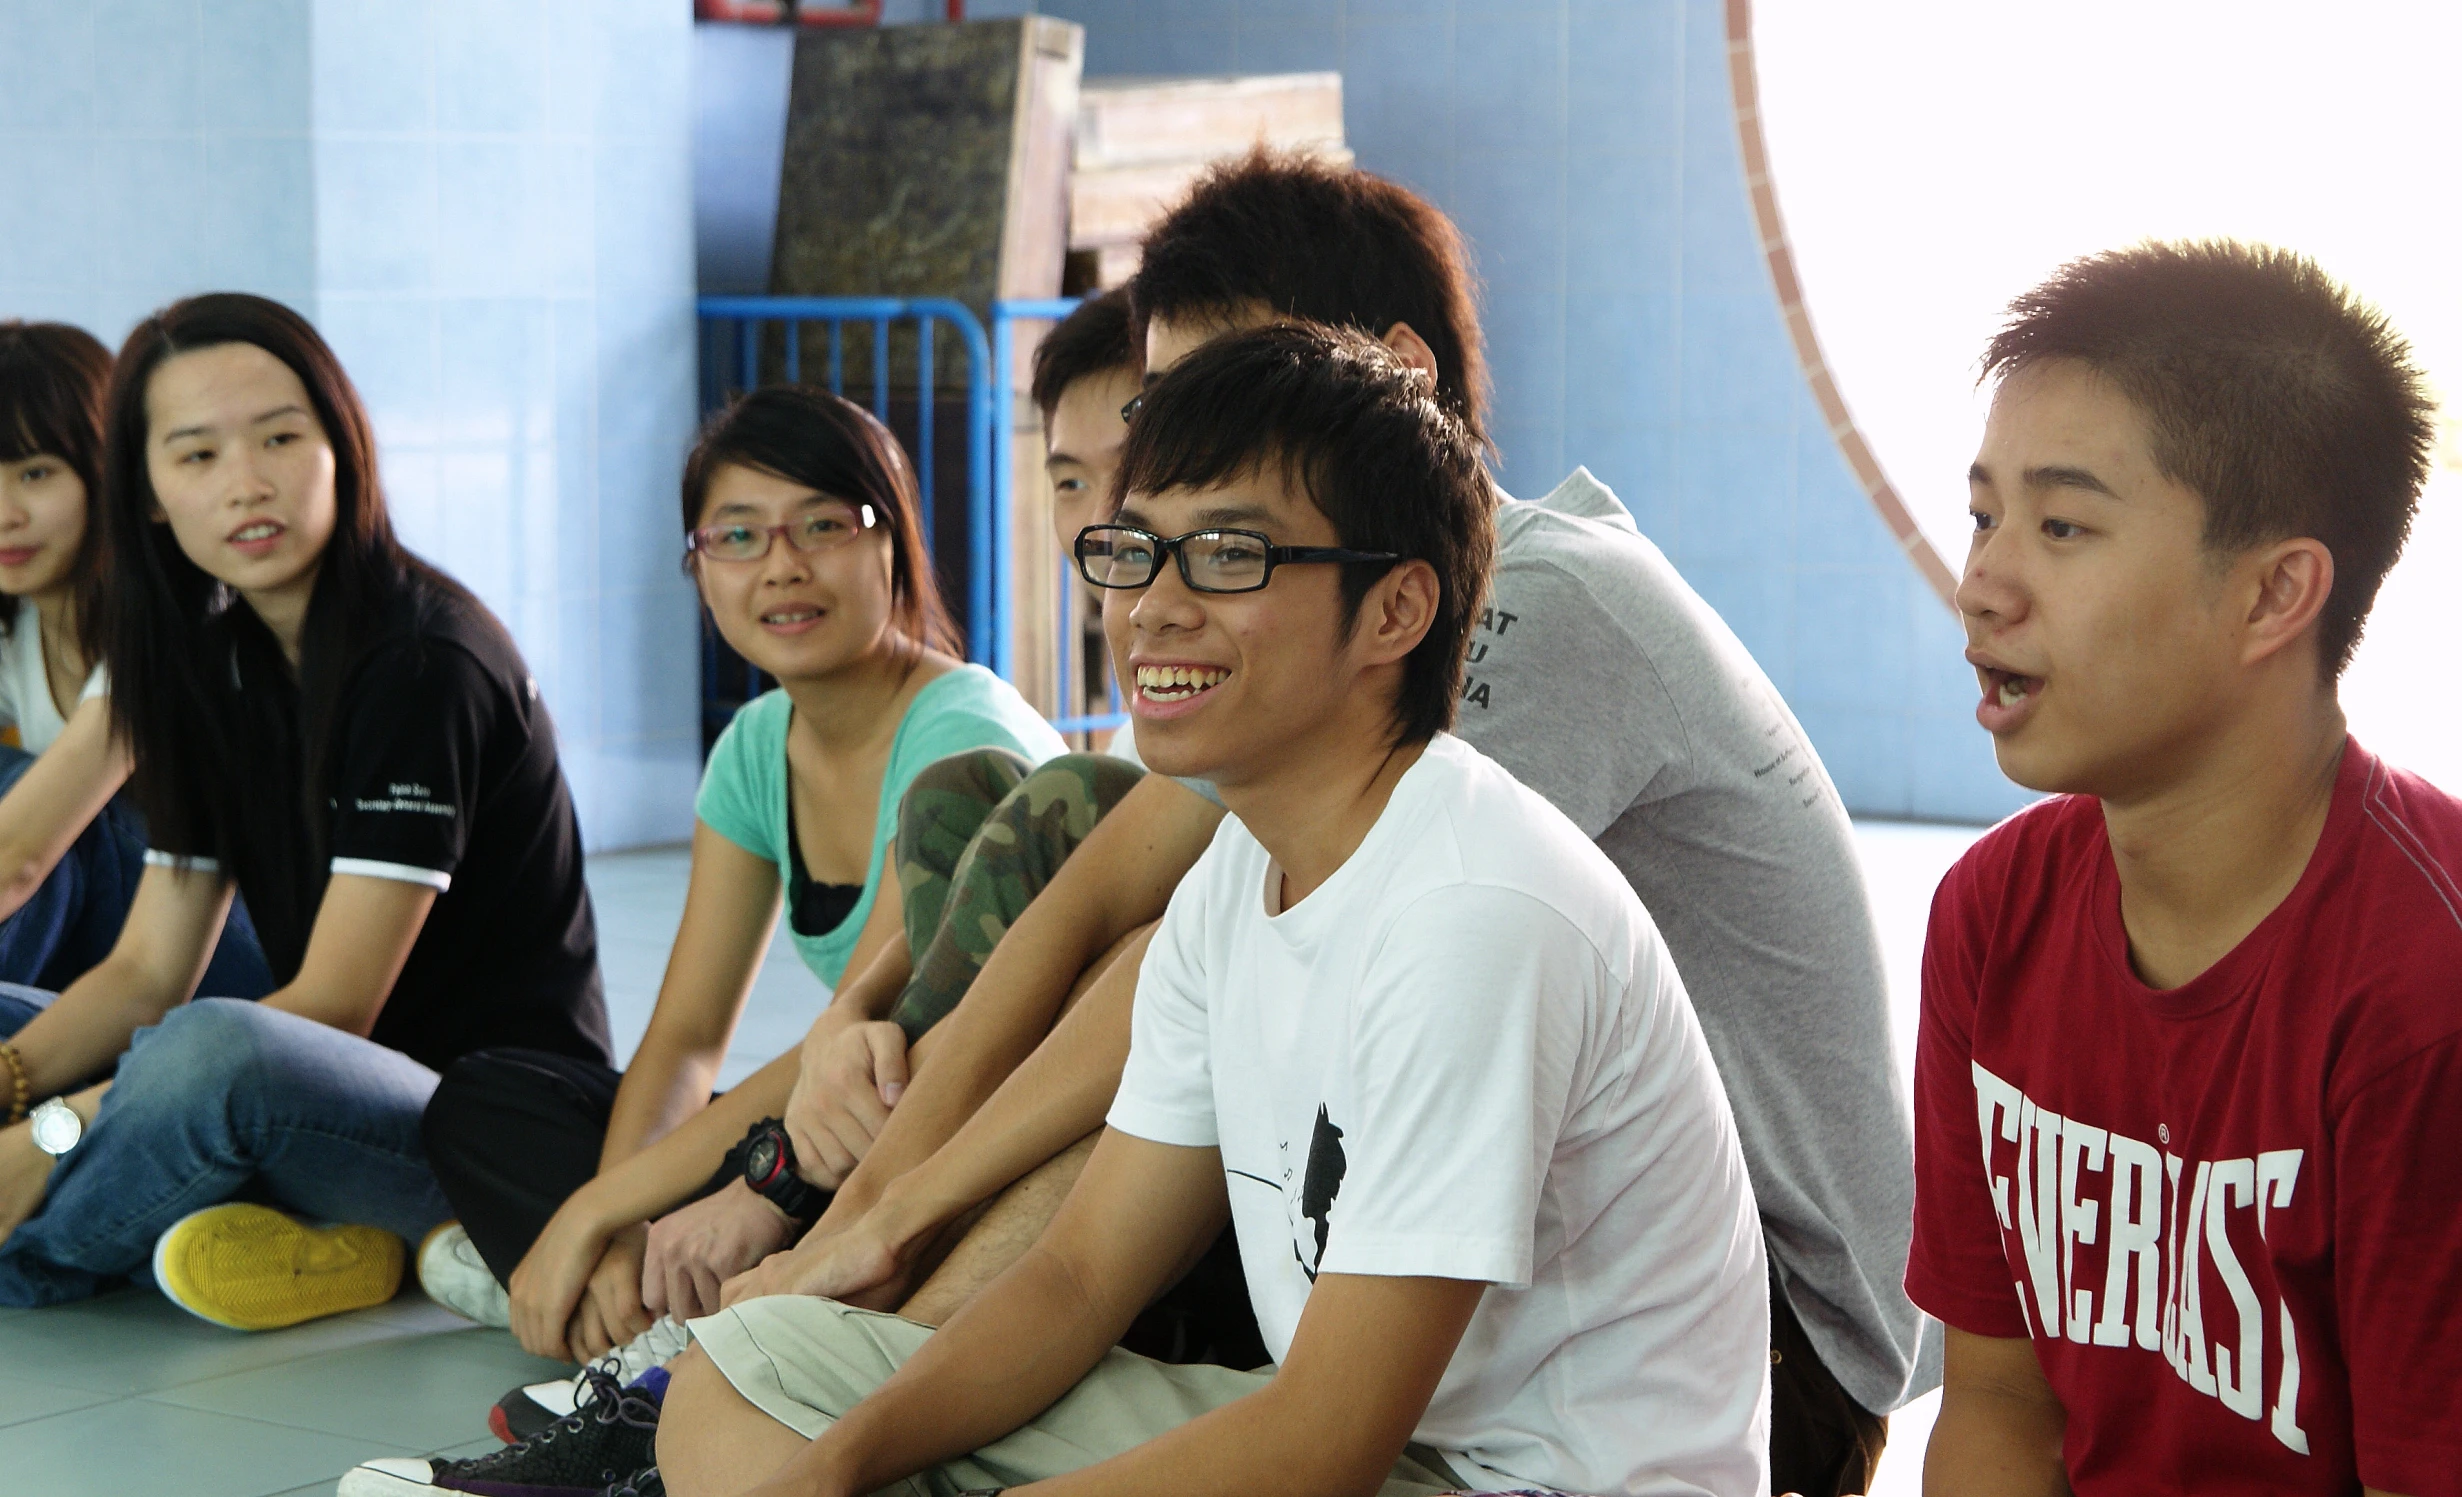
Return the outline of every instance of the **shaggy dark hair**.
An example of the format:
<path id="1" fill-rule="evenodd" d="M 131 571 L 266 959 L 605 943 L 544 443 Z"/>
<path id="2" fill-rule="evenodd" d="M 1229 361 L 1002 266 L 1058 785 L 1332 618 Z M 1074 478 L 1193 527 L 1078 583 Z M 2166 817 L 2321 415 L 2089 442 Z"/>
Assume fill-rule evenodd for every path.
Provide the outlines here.
<path id="1" fill-rule="evenodd" d="M 90 664 L 100 656 L 93 621 L 100 609 L 99 592 L 108 552 L 103 515 L 103 404 L 112 364 L 110 352 L 90 334 L 72 325 L 0 320 L 0 463 L 14 464 L 42 454 L 60 458 L 82 483 L 85 493 L 85 534 L 69 575 L 79 656 Z M 20 601 L 15 595 L 0 594 L 0 635 L 13 631 Z"/>
<path id="2" fill-rule="evenodd" d="M 1130 302 L 1125 288 L 1116 288 L 1090 298 L 1048 332 L 1037 347 L 1033 360 L 1031 395 L 1047 427 L 1066 390 L 1080 380 L 1118 370 L 1133 375 L 1142 369 L 1142 350 L 1132 331 Z"/>
<path id="3" fill-rule="evenodd" d="M 892 624 L 917 653 L 926 646 L 961 655 L 964 648 L 945 605 L 919 519 L 919 488 L 912 465 L 894 435 L 867 410 L 823 388 L 775 384 L 743 394 L 708 420 L 685 465 L 681 496 L 684 527 L 688 532 L 700 525 L 710 484 L 719 470 L 731 464 L 765 472 L 840 500 L 874 506 L 886 524 L 892 543 Z M 687 553 L 688 569 L 698 558 Z"/>
<path id="4" fill-rule="evenodd" d="M 2434 407 L 2406 343 L 2386 321 L 2304 256 L 2282 249 L 2213 240 L 2143 245 L 2077 260 L 2016 300 L 1982 358 L 1987 381 L 2046 360 L 2074 360 L 2112 382 L 2146 417 L 2158 470 L 2205 500 L 2204 544 L 2223 556 L 2293 536 L 2324 543 L 2334 559 L 2334 583 L 2319 622 L 2320 658 L 2329 681 L 2347 666 L 2384 577 L 2401 553 L 2429 470 Z"/>
<path id="5" fill-rule="evenodd" d="M 1140 342 L 1144 323 L 1155 317 L 1220 321 L 1256 303 L 1281 316 L 1358 329 L 1381 338 L 1396 321 L 1409 324 L 1436 356 L 1438 395 L 1476 440 L 1484 442 L 1488 381 L 1469 259 L 1460 233 L 1446 214 L 1397 183 L 1354 168 L 1261 148 L 1241 160 L 1212 168 L 1143 241 L 1141 266 L 1128 285 Z"/>
<path id="6" fill-rule="evenodd" d="M 1484 601 L 1494 558 L 1496 494 L 1473 433 L 1429 393 L 1425 380 L 1371 335 L 1316 325 L 1277 323 L 1212 340 L 1151 384 L 1126 439 L 1115 496 L 1217 487 L 1261 471 L 1277 470 L 1327 516 L 1345 549 L 1390 552 L 1431 565 L 1441 587 L 1435 621 L 1408 658 L 1394 711 L 1397 744 L 1421 743 L 1454 724 L 1470 632 Z M 1368 589 L 1392 563 L 1342 563 L 1346 636 Z"/>

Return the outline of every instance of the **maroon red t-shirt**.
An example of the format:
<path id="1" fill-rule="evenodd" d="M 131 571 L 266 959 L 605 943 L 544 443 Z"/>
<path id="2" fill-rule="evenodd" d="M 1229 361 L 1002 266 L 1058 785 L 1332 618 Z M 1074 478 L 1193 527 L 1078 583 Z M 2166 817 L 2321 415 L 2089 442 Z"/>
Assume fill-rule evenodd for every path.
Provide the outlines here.
<path id="1" fill-rule="evenodd" d="M 2462 803 L 2347 743 L 2322 837 L 2296 890 L 2211 970 L 2177 990 L 2147 988 L 2128 962 L 2116 874 L 2099 802 L 2078 796 L 2047 801 L 1989 833 L 1952 869 L 1935 897 L 1927 945 L 1916 1085 L 1918 1190 L 1908 1292 L 1949 1326 L 1993 1337 L 2029 1336 L 2068 1416 L 2065 1456 L 2080 1497 L 2119 1492 L 2351 1493 L 2363 1484 L 2413 1497 L 2462 1493 Z"/>

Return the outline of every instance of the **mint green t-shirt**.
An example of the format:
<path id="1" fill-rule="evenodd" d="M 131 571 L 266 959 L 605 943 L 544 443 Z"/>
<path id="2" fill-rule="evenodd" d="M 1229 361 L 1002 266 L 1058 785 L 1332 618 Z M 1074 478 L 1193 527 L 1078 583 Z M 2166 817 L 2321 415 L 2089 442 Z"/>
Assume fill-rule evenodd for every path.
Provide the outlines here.
<path id="1" fill-rule="evenodd" d="M 872 909 L 895 831 L 897 810 L 911 781 L 925 766 L 947 756 L 988 747 L 1006 749 L 1039 764 L 1065 752 L 1063 740 L 1014 688 L 983 666 L 969 664 L 936 677 L 916 693 L 898 727 L 883 775 L 869 861 L 861 895 L 844 919 L 828 933 L 813 938 L 788 930 L 806 965 L 833 990 Z M 791 885 L 795 851 L 788 832 L 787 735 L 794 707 L 783 689 L 773 689 L 741 708 L 710 753 L 696 801 L 696 816 L 714 831 L 778 868 L 783 888 Z"/>

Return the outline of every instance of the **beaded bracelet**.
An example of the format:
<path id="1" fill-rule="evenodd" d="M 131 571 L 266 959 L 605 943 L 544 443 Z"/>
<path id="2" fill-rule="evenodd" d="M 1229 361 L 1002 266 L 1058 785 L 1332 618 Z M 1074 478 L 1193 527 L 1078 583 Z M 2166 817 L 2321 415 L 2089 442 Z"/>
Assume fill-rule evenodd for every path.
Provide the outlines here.
<path id="1" fill-rule="evenodd" d="M 30 1084 L 23 1061 L 13 1044 L 0 1041 L 0 1058 L 5 1060 L 11 1073 L 13 1090 L 8 1123 L 13 1125 L 26 1118 L 30 1103 Z"/>

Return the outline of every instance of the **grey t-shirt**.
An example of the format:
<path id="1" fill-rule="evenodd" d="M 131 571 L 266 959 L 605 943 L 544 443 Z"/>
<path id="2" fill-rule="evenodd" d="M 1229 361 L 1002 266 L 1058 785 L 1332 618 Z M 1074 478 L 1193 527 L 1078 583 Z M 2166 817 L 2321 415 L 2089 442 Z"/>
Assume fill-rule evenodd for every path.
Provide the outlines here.
<path id="1" fill-rule="evenodd" d="M 1456 732 L 1558 807 L 1618 865 L 1660 928 L 1690 995 L 1731 1101 L 1771 1255 L 1790 1304 L 1828 1368 L 1864 1408 L 1885 1413 L 1939 1383 L 1937 1344 L 1901 1285 L 1911 1237 L 1912 1123 L 1892 1052 L 1882 957 L 1847 815 L 1817 755 L 1771 682 L 1721 618 L 1690 588 L 1605 486 L 1579 468 L 1543 500 L 1503 504 L 1490 604 L 1473 634 Z M 1181 781 L 1220 804 L 1212 785 Z M 1126 731 L 1114 751 L 1134 757 Z"/>

